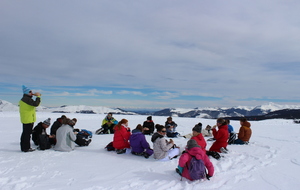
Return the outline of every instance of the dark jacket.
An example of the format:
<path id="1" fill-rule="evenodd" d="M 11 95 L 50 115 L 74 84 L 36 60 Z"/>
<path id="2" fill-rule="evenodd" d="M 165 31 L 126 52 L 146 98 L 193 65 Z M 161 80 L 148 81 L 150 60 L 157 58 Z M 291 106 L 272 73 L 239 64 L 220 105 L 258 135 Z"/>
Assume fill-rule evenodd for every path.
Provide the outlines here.
<path id="1" fill-rule="evenodd" d="M 42 125 L 43 123 L 41 122 L 40 121 L 36 127 L 35 126 L 32 132 L 32 139 L 36 146 L 37 144 L 38 146 L 39 135 L 44 134 L 42 135 L 47 135 L 46 130 Z"/>
<path id="2" fill-rule="evenodd" d="M 147 128 L 150 130 L 144 130 L 144 134 L 152 134 L 154 131 L 154 123 L 151 119 L 151 121 L 144 121 L 143 126 L 143 128 Z"/>
<path id="3" fill-rule="evenodd" d="M 62 126 L 62 119 L 61 118 L 57 118 L 57 120 L 52 124 L 50 132 L 50 135 L 56 135 L 56 132 L 58 128 Z"/>

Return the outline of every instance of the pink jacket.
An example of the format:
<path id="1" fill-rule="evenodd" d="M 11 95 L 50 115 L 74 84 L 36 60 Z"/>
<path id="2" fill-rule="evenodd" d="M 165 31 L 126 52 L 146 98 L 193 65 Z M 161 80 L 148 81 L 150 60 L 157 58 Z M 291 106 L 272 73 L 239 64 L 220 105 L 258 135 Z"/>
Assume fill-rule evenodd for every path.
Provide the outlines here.
<path id="1" fill-rule="evenodd" d="M 202 150 L 206 152 L 206 146 L 207 144 L 202 134 L 200 132 L 200 134 L 194 137 L 194 136 L 190 139 L 194 139 L 196 141 L 199 146 L 201 146 Z"/>
<path id="2" fill-rule="evenodd" d="M 179 166 L 183 168 L 182 177 L 184 177 L 190 180 L 192 180 L 190 176 L 188 171 L 187 166 L 189 166 L 189 165 L 193 155 L 194 156 L 198 159 L 202 159 L 206 168 L 207 168 L 209 177 L 214 175 L 214 167 L 213 165 L 206 154 L 202 149 L 198 147 L 194 147 L 194 148 L 189 149 L 191 150 L 186 149 L 186 153 L 182 154 L 180 157 L 179 162 Z"/>

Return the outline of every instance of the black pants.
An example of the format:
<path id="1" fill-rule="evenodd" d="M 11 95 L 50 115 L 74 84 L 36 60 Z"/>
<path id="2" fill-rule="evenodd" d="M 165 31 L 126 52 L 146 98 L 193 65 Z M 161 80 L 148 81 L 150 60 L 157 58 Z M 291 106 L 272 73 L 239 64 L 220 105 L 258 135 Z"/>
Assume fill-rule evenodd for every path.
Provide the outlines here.
<path id="1" fill-rule="evenodd" d="M 106 124 L 105 124 L 101 127 L 105 130 L 103 130 L 103 134 L 109 134 L 107 133 L 114 134 L 114 130 L 113 129 L 115 125 L 116 124 L 111 124 L 110 126 Z"/>
<path id="2" fill-rule="evenodd" d="M 21 151 L 26 151 L 31 148 L 30 141 L 33 127 L 34 123 L 29 123 L 31 124 L 23 124 L 23 131 L 21 135 L 21 140 L 20 144 L 21 148 Z"/>

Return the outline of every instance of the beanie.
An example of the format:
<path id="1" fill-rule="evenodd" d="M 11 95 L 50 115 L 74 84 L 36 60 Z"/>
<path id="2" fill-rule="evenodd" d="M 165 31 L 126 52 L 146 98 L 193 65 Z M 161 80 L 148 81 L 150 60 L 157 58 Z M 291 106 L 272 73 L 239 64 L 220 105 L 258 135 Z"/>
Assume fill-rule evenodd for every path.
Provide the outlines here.
<path id="1" fill-rule="evenodd" d="M 202 123 L 198 123 L 197 126 L 196 124 L 192 130 L 193 131 L 200 133 L 201 133 L 202 129 Z"/>
<path id="2" fill-rule="evenodd" d="M 190 149 L 196 147 L 200 147 L 194 139 L 190 139 L 187 143 L 187 149 Z"/>
<path id="3" fill-rule="evenodd" d="M 24 85 L 22 86 L 23 92 L 23 93 L 29 95 L 29 93 L 31 90 Z"/>
<path id="4" fill-rule="evenodd" d="M 42 122 L 45 124 L 49 126 L 50 126 L 50 124 L 51 118 L 49 118 L 44 121 Z"/>
<path id="5" fill-rule="evenodd" d="M 152 121 L 150 120 L 152 120 L 152 116 L 148 116 L 147 119 L 148 120 Z"/>

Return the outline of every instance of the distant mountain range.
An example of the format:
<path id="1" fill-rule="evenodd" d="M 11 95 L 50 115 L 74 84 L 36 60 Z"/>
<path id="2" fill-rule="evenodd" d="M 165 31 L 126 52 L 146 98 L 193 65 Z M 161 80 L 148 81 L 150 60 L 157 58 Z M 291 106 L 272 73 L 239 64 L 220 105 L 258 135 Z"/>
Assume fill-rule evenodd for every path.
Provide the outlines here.
<path id="1" fill-rule="evenodd" d="M 138 115 L 168 116 L 179 117 L 205 118 L 209 119 L 213 119 L 221 117 L 225 118 L 229 118 L 233 120 L 245 117 L 250 120 L 258 120 L 278 118 L 291 119 L 300 119 L 300 105 L 282 105 L 276 104 L 271 102 L 263 105 L 252 107 L 241 106 L 228 108 L 196 108 L 190 109 L 174 108 L 170 108 L 157 111 L 126 111 L 126 109 L 114 108 L 110 108 L 98 106 L 86 106 L 82 105 L 78 106 L 69 106 L 65 105 L 58 107 L 47 107 L 41 106 L 37 107 L 37 111 L 42 112 L 67 113 L 99 114 L 105 114 L 111 112 L 115 114 Z M 0 100 L 0 112 L 7 111 L 18 111 L 18 106 L 4 100 Z"/>

